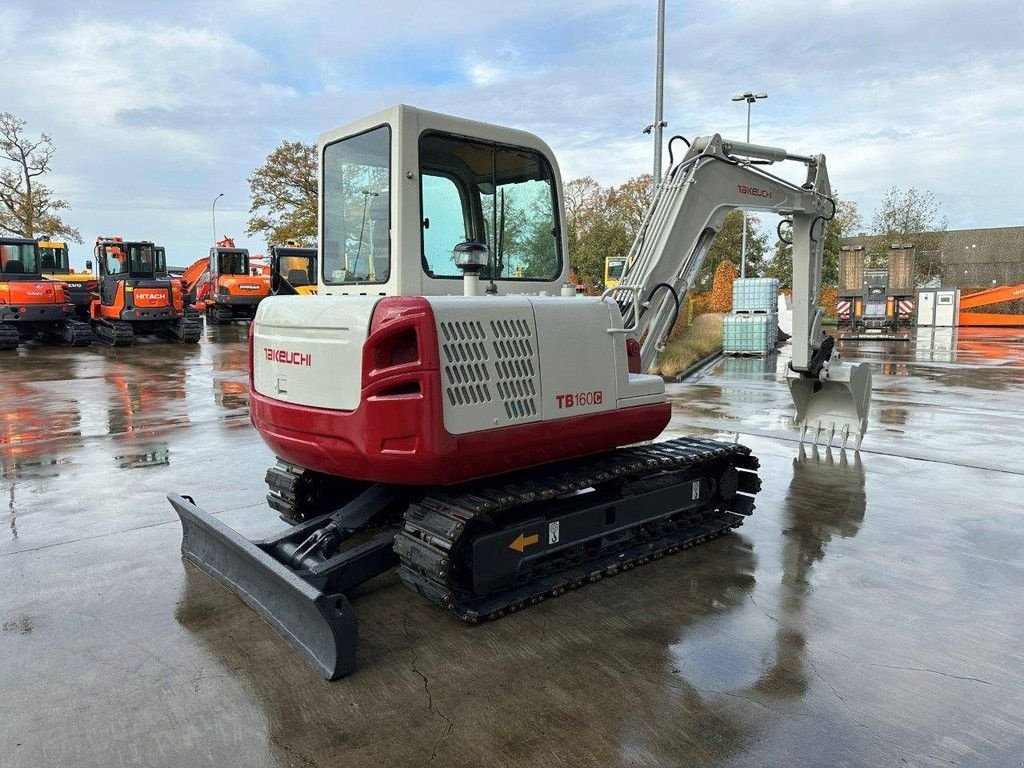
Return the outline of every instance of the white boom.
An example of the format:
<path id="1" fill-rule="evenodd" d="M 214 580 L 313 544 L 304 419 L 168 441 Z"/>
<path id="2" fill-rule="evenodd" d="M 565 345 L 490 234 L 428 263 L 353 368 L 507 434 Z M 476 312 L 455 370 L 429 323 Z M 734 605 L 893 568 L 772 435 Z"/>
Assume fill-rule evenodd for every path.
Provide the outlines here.
<path id="1" fill-rule="evenodd" d="M 855 435 L 858 447 L 866 429 L 870 400 L 871 374 L 868 364 L 853 366 L 841 363 L 832 338 L 821 331 L 822 309 L 818 306 L 825 228 L 835 212 L 824 156 L 798 156 L 783 149 L 723 140 L 718 134 L 696 139 L 682 160 L 671 168 L 658 185 L 651 206 L 630 251 L 619 286 L 607 292 L 619 302 L 626 325 L 640 344 L 642 370 L 651 367 L 707 254 L 712 240 L 730 211 L 737 208 L 767 211 L 787 217 L 792 223 L 793 285 L 793 353 L 788 379 L 803 437 L 808 427 L 815 429 L 815 441 L 822 430 L 828 430 L 829 440 L 839 431 L 844 444 L 851 433 Z M 763 170 L 764 165 L 789 160 L 806 165 L 806 183 L 800 187 Z"/>

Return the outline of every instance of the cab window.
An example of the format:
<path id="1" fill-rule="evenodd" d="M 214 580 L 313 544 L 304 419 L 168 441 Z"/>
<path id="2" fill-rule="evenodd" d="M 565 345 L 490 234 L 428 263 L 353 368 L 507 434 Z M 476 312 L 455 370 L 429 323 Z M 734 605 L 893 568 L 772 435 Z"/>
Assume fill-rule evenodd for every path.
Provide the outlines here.
<path id="1" fill-rule="evenodd" d="M 116 246 L 114 247 L 106 247 L 101 257 L 102 274 L 109 275 L 123 274 L 129 272 L 127 254 L 124 248 Z"/>
<path id="2" fill-rule="evenodd" d="M 38 250 L 36 244 L 32 243 L 10 243 L 0 244 L 0 270 L 7 274 L 35 274 L 38 270 L 37 264 Z"/>
<path id="3" fill-rule="evenodd" d="M 384 283 L 390 278 L 390 126 L 384 126 L 329 144 L 324 148 L 322 161 L 323 173 L 322 219 L 323 225 L 323 279 L 328 284 Z"/>
<path id="4" fill-rule="evenodd" d="M 562 272 L 562 257 L 553 171 L 544 156 L 534 150 L 508 146 L 428 131 L 420 139 L 420 154 L 422 258 L 425 271 L 433 278 L 458 277 L 462 274 L 455 266 L 452 251 L 459 243 L 470 240 L 485 244 L 489 252 L 489 264 L 481 276 L 492 279 L 547 281 L 556 279 Z"/>
<path id="5" fill-rule="evenodd" d="M 422 177 L 423 233 L 423 256 L 426 269 L 433 276 L 461 276 L 461 272 L 455 265 L 453 251 L 455 245 L 471 238 L 467 230 L 467 215 L 464 199 L 456 181 L 446 176 L 424 173 Z"/>

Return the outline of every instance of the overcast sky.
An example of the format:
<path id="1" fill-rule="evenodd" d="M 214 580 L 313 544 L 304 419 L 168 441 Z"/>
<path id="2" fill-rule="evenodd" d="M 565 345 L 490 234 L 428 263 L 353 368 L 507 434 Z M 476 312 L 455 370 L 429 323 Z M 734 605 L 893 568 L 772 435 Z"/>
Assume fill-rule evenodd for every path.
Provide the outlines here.
<path id="1" fill-rule="evenodd" d="M 314 142 L 319 133 L 398 102 L 531 130 L 549 142 L 559 159 L 564 178 L 587 175 L 614 184 L 650 169 L 652 146 L 641 130 L 653 117 L 656 1 L 618 2 L 614 0 L 394 1 L 181 0 L 171 3 L 130 0 L 6 0 L 0 8 L 0 108 L 28 121 L 31 132 L 48 131 L 59 150 L 50 182 L 74 207 L 68 218 L 87 242 L 72 249 L 72 262 L 83 262 L 97 233 L 151 239 L 166 244 L 170 263 L 185 264 L 204 254 L 211 240 L 210 202 L 219 191 L 218 232 L 262 252 L 265 243 L 243 236 L 249 203 L 247 176 L 283 138 Z M 753 141 L 828 156 L 833 184 L 845 198 L 856 200 L 867 221 L 888 186 L 932 189 L 951 228 L 1023 225 L 1024 163 L 1020 149 L 1024 123 L 1024 4 L 1017 0 L 946 2 L 942 0 L 668 1 L 665 110 L 670 132 L 692 136 L 715 132 L 741 138 L 746 108 L 729 97 L 746 89 L 765 90 L 770 98 L 755 105 Z"/>

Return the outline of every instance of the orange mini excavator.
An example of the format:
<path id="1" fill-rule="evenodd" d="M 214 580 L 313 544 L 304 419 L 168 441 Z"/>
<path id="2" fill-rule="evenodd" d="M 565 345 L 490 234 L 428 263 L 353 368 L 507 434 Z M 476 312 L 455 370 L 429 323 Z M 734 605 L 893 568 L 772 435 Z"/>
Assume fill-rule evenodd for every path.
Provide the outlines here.
<path id="1" fill-rule="evenodd" d="M 133 344 L 137 335 L 157 334 L 174 338 L 186 343 L 198 343 L 202 333 L 201 321 L 185 308 L 181 281 L 168 277 L 163 249 L 148 241 L 126 241 L 120 237 L 110 238 L 99 236 L 95 245 L 96 268 L 99 281 L 99 296 L 92 301 L 90 316 L 95 334 L 103 342 L 117 347 Z"/>
<path id="2" fill-rule="evenodd" d="M 76 319 L 74 306 L 66 283 L 43 278 L 38 242 L 32 239 L 20 238 L 0 238 L 0 349 L 7 350 L 15 349 L 22 342 L 39 336 L 49 341 L 76 346 L 86 346 L 94 339 L 89 325 Z"/>
<path id="3" fill-rule="evenodd" d="M 251 265 L 248 249 L 236 247 L 232 238 L 224 238 L 211 248 L 208 257 L 196 261 L 183 275 L 187 302 L 198 310 L 205 310 L 207 318 L 211 324 L 222 325 L 238 319 L 252 319 L 261 300 L 271 293 L 271 281 L 268 275 L 257 272 Z"/>

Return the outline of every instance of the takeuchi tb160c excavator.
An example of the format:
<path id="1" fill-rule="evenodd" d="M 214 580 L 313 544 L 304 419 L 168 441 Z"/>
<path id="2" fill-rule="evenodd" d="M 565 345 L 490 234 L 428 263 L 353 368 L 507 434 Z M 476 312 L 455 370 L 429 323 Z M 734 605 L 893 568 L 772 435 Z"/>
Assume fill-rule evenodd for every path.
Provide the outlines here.
<path id="1" fill-rule="evenodd" d="M 267 474 L 269 505 L 294 526 L 269 540 L 250 542 L 184 496 L 169 496 L 183 523 L 183 555 L 243 597 L 327 679 L 353 671 L 357 622 L 345 592 L 395 565 L 407 586 L 467 623 L 490 619 L 728 532 L 753 511 L 758 462 L 743 445 L 683 437 L 639 446 L 660 436 L 672 414 L 662 378 L 647 374 L 728 211 L 739 207 L 776 213 L 792 221 L 794 349 L 788 379 L 799 423 L 830 440 L 859 440 L 866 428 L 872 378 L 868 366 L 841 363 L 832 338 L 822 333 L 817 302 L 825 228 L 835 212 L 824 158 L 727 140 L 718 135 L 697 138 L 660 181 L 618 285 L 599 297 L 578 297 L 570 283 L 561 180 L 555 158 L 545 143 L 529 133 L 398 106 L 320 137 L 319 296 L 269 298 L 261 304 L 250 332 L 251 420 L 280 460 Z M 789 183 L 765 169 L 784 160 L 804 166 L 805 183 Z"/>

